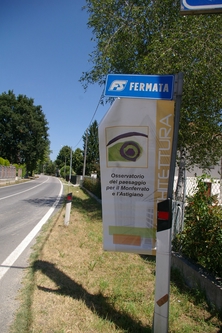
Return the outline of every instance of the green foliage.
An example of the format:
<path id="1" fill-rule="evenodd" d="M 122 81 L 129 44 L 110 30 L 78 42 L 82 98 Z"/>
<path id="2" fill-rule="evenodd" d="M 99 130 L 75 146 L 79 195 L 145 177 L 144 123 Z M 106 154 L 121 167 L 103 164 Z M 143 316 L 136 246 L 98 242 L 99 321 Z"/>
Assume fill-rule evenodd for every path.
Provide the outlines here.
<path id="1" fill-rule="evenodd" d="M 8 160 L 1 157 L 0 158 L 0 165 L 5 166 L 10 166 L 10 162 Z"/>
<path id="2" fill-rule="evenodd" d="M 72 148 L 68 146 L 63 146 L 59 152 L 55 161 L 55 163 L 58 169 L 64 168 L 66 165 L 67 169 L 70 164 L 71 150 Z M 78 148 L 73 152 L 72 150 L 72 168 L 75 172 L 75 174 L 80 175 L 82 175 L 83 171 L 83 153 L 81 149 L 79 148 Z"/>
<path id="3" fill-rule="evenodd" d="M 83 187 L 96 196 L 97 198 L 101 199 L 101 184 L 99 179 L 92 178 L 86 177 L 85 176 L 83 183 Z"/>
<path id="4" fill-rule="evenodd" d="M 43 161 L 46 149 L 49 147 L 48 132 L 48 128 L 46 119 L 40 105 L 36 106 L 34 104 L 34 100 L 24 95 L 19 95 L 16 97 L 12 90 L 7 93 L 3 92 L 0 96 L 0 151 L 3 158 L 10 160 L 11 163 L 26 164 L 27 172 L 32 173 L 36 168 L 38 161 Z"/>
<path id="5" fill-rule="evenodd" d="M 64 178 L 65 178 L 70 175 L 70 166 L 65 166 L 61 168 L 60 171 L 60 175 Z M 73 169 L 71 171 L 71 175 L 75 175 L 75 173 Z"/>
<path id="6" fill-rule="evenodd" d="M 89 127 L 86 132 L 83 136 L 83 147 L 84 153 L 86 149 L 86 165 L 85 174 L 87 175 L 91 175 L 91 173 L 97 173 L 98 178 L 100 175 L 99 154 L 99 147 L 98 128 L 98 124 L 96 120 L 89 126 Z"/>
<path id="7" fill-rule="evenodd" d="M 52 176 L 56 175 L 57 171 L 56 165 L 54 161 L 53 163 L 50 159 L 50 161 L 46 162 L 43 167 L 43 170 L 45 174 L 50 175 L 54 175 Z"/>
<path id="8" fill-rule="evenodd" d="M 188 154 L 186 162 L 188 166 L 205 163 L 204 167 L 217 164 L 222 155 L 222 128 L 221 124 L 222 110 L 222 73 L 221 69 L 222 57 L 221 49 L 222 45 L 221 33 L 217 28 L 222 26 L 222 15 L 180 15 L 180 0 L 168 0 L 161 1 L 141 0 L 129 1 L 121 0 L 117 1 L 107 0 L 86 0 L 85 8 L 89 14 L 88 25 L 92 30 L 96 47 L 89 57 L 92 64 L 89 71 L 84 73 L 80 80 L 86 88 L 90 84 L 98 83 L 102 86 L 105 82 L 107 74 L 111 73 L 118 74 L 174 74 L 184 72 L 183 98 L 182 104 L 178 147 L 186 148 Z"/>
<path id="9" fill-rule="evenodd" d="M 74 169 L 76 174 L 78 175 L 82 175 L 83 173 L 83 151 L 79 148 L 77 148 L 74 152 L 72 156 L 72 163 L 73 169 Z"/>
<path id="10" fill-rule="evenodd" d="M 221 251 L 222 243 L 222 208 L 218 203 L 215 196 L 208 195 L 206 183 L 203 181 L 206 179 L 206 175 L 197 178 L 197 188 L 195 194 L 189 197 L 188 198 L 188 204 L 185 211 L 185 227 L 182 233 L 178 234 L 173 243 L 175 251 L 180 249 L 183 255 L 191 259 L 213 273 L 222 277 L 222 255 Z"/>
<path id="11" fill-rule="evenodd" d="M 66 165 L 66 166 L 70 165 L 71 149 L 72 148 L 66 145 L 64 146 L 63 146 L 59 152 L 59 154 L 58 154 L 56 159 L 55 162 L 58 168 L 60 169 L 64 166 Z"/>
<path id="12" fill-rule="evenodd" d="M 25 177 L 26 173 L 27 175 L 26 165 L 24 164 L 22 165 L 14 164 L 12 165 L 16 167 L 16 171 L 18 171 L 18 169 L 21 169 L 22 171 L 22 177 Z"/>
<path id="13" fill-rule="evenodd" d="M 15 163 L 13 165 L 16 169 L 17 171 L 19 168 L 23 168 L 21 166 Z M 0 162 L 0 164 L 1 164 L 1 163 Z"/>

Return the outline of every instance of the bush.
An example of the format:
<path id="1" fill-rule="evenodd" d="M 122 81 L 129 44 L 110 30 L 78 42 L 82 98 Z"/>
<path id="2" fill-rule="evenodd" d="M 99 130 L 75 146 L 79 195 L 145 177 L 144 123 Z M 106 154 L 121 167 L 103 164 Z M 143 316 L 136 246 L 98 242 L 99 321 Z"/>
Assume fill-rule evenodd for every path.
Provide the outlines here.
<path id="1" fill-rule="evenodd" d="M 1 156 L 0 158 L 0 165 L 5 166 L 10 166 L 10 162 L 6 159 L 3 159 Z"/>
<path id="2" fill-rule="evenodd" d="M 70 172 L 70 166 L 65 166 L 67 167 L 63 166 L 60 170 L 60 175 L 64 178 L 66 179 L 66 176 L 69 176 Z M 71 171 L 71 175 L 75 175 L 75 173 L 73 169 Z"/>
<path id="3" fill-rule="evenodd" d="M 21 165 L 17 164 L 13 164 L 14 167 L 16 167 L 16 176 L 18 176 L 18 170 L 21 169 L 22 171 L 22 175 L 20 176 L 25 177 L 26 173 L 27 173 L 26 169 L 26 165 L 25 164 Z"/>
<path id="4" fill-rule="evenodd" d="M 83 187 L 89 191 L 93 194 L 98 198 L 101 199 L 101 184 L 99 179 L 91 178 L 84 177 L 83 183 Z"/>
<path id="5" fill-rule="evenodd" d="M 185 211 L 185 226 L 183 232 L 177 235 L 177 236 L 173 241 L 174 250 L 180 250 L 184 256 L 196 262 L 212 273 L 221 277 L 222 277 L 222 255 L 221 251 L 222 245 L 222 209 L 215 196 L 211 196 L 207 194 L 207 186 L 204 182 L 206 175 L 197 178 L 197 188 L 196 193 L 192 196 L 187 198 L 188 200 L 188 204 Z"/>

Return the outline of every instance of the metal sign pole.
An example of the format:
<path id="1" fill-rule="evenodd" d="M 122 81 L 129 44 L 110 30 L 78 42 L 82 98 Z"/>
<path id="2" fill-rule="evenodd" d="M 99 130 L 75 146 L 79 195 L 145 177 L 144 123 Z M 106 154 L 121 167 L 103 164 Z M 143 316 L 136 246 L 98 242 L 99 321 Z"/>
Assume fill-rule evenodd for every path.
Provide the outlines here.
<path id="1" fill-rule="evenodd" d="M 168 187 L 168 199 L 158 204 L 157 221 L 157 231 L 156 270 L 155 302 L 154 316 L 153 329 L 153 333 L 168 333 L 169 317 L 169 304 L 170 282 L 171 256 L 171 242 L 172 212 L 172 202 L 173 190 L 174 174 L 176 162 L 177 148 L 179 125 L 180 112 L 182 95 L 183 77 L 183 73 L 180 73 L 175 76 L 175 97 L 176 103 L 175 110 L 174 131 L 169 178 Z"/>
<path id="2" fill-rule="evenodd" d="M 175 170 L 177 151 L 178 137 L 179 129 L 180 113 L 182 97 L 183 81 L 183 73 L 178 73 L 175 77 L 175 91 L 174 98 L 176 103 L 175 104 L 175 111 L 174 130 L 174 134 L 173 141 L 171 158 L 170 169 L 168 187 L 168 198 L 172 199 L 173 193 L 174 176 Z"/>

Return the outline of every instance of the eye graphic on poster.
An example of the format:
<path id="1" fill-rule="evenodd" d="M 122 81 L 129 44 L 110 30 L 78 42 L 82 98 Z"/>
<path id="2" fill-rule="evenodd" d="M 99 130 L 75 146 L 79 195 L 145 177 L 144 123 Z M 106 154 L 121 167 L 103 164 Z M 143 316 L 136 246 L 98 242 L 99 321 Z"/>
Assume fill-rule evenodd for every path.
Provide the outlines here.
<path id="1" fill-rule="evenodd" d="M 112 167 L 116 166 L 121 167 L 148 167 L 148 127 L 143 126 L 139 127 L 135 127 L 110 127 L 106 128 L 106 137 L 107 157 L 107 161 L 108 167 Z"/>

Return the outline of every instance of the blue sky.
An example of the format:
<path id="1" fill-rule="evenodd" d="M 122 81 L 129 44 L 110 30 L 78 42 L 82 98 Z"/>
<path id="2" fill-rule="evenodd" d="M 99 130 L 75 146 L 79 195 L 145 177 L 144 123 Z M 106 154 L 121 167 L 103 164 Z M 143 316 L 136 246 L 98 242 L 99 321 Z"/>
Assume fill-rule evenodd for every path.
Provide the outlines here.
<path id="1" fill-rule="evenodd" d="M 78 147 L 82 149 L 83 145 L 81 138 L 89 124 L 97 107 L 103 88 L 98 85 L 90 85 L 85 93 L 79 80 L 83 72 L 87 71 L 93 66 L 89 61 L 89 55 L 96 45 L 91 41 L 92 31 L 87 27 L 88 13 L 81 8 L 85 5 L 85 0 L 0 0 L 0 38 L 1 42 L 0 63 L 0 94 L 9 90 L 13 90 L 16 96 L 22 94 L 35 99 L 35 105 L 41 105 L 49 125 L 50 147 L 53 152 L 50 156 L 54 162 L 62 146 L 66 145 L 71 146 L 74 150 Z M 104 106 L 99 106 L 94 119 L 100 121 L 108 109 L 108 105 Z"/>

